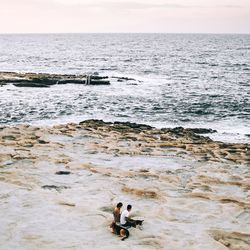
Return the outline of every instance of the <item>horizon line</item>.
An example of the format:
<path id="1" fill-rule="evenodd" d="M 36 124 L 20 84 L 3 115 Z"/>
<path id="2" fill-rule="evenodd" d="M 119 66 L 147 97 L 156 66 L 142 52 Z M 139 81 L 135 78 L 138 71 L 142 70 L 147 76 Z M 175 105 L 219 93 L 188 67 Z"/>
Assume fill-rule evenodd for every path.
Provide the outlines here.
<path id="1" fill-rule="evenodd" d="M 193 34 L 210 35 L 250 35 L 250 31 L 249 33 L 245 33 L 241 32 L 240 33 L 234 32 L 218 32 L 212 33 L 214 32 L 9 32 L 0 32 L 0 35 L 47 35 L 56 34 L 60 35 L 73 34 Z"/>

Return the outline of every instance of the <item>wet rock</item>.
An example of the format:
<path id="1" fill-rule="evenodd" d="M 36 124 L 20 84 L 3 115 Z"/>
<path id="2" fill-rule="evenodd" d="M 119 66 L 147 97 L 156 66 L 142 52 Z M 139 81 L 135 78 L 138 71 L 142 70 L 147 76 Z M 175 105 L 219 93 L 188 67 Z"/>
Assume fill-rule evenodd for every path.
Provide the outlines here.
<path id="1" fill-rule="evenodd" d="M 108 76 L 101 76 L 94 74 L 92 76 L 91 74 L 91 79 L 96 80 L 108 79 Z"/>
<path id="2" fill-rule="evenodd" d="M 84 78 L 83 80 L 77 79 L 68 79 L 64 80 L 61 80 L 57 81 L 57 84 L 65 84 L 69 83 L 74 84 L 86 84 L 86 80 Z M 95 80 L 92 76 L 91 79 L 88 83 L 90 85 L 110 85 L 110 81 L 101 80 L 104 78 L 98 77 L 100 78 Z"/>
<path id="3" fill-rule="evenodd" d="M 198 134 L 203 134 L 214 133 L 218 132 L 216 130 L 203 128 L 189 128 L 185 130 L 187 131 L 191 131 Z"/>
<path id="4" fill-rule="evenodd" d="M 118 82 L 127 81 L 135 81 L 135 79 L 134 78 L 124 77 L 117 77 L 113 76 L 112 78 L 117 79 Z"/>
<path id="5" fill-rule="evenodd" d="M 123 126 L 126 127 L 134 129 L 146 130 L 150 130 L 154 128 L 148 125 L 142 124 L 133 123 L 129 122 L 116 122 L 118 121 L 114 122 L 114 127 L 117 128 L 121 128 L 122 130 Z"/>
<path id="6" fill-rule="evenodd" d="M 89 84 L 90 85 L 110 85 L 110 81 L 98 80 L 91 80 Z"/>
<path id="7" fill-rule="evenodd" d="M 96 129 L 100 127 L 111 125 L 113 123 L 105 122 L 102 120 L 92 119 L 88 119 L 90 120 L 86 120 L 79 123 L 79 125 L 83 125 L 82 126 L 91 128 Z"/>
<path id="8" fill-rule="evenodd" d="M 99 76 L 95 75 L 90 77 L 86 75 L 75 75 L 57 74 L 35 73 L 27 73 L 5 72 L 0 72 L 0 83 L 1 85 L 10 83 L 17 87 L 33 87 L 46 88 L 56 84 L 65 84 L 69 83 L 76 84 L 102 85 L 108 85 L 111 83 L 106 79 L 109 77 L 105 76 Z"/>
<path id="9" fill-rule="evenodd" d="M 56 174 L 59 175 L 68 175 L 72 172 L 68 171 L 57 171 Z"/>
<path id="10" fill-rule="evenodd" d="M 174 134 L 174 135 L 178 137 L 189 138 L 195 143 L 205 143 L 212 142 L 212 140 L 208 137 L 199 135 L 195 133 L 191 130 L 189 129 L 185 129 L 181 127 L 177 128 L 171 129 L 168 131 L 170 132 Z"/>
<path id="11" fill-rule="evenodd" d="M 149 125 L 133 123 L 129 122 L 123 122 L 115 121 L 114 123 L 108 122 L 104 122 L 103 120 L 89 119 L 91 120 L 86 120 L 79 123 L 81 125 L 86 125 L 95 127 L 102 126 L 112 126 L 112 128 L 117 129 L 127 129 L 127 128 L 143 130 L 150 130 L 154 128 L 150 126 Z"/>
<path id="12" fill-rule="evenodd" d="M 46 88 L 50 87 L 50 85 L 42 83 L 38 83 L 34 82 L 22 81 L 24 82 L 16 83 L 12 84 L 17 87 L 33 87 L 42 88 Z"/>

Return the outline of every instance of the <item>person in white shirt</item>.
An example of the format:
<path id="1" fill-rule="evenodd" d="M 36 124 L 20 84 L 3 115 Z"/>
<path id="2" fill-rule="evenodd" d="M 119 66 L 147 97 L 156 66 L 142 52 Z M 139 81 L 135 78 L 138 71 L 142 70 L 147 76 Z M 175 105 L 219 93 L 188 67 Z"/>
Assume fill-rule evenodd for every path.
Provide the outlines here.
<path id="1" fill-rule="evenodd" d="M 127 210 L 124 210 L 121 215 L 120 220 L 121 225 L 125 227 L 131 226 L 135 227 L 136 226 L 135 221 L 134 221 L 128 217 L 130 217 L 130 211 L 132 210 L 132 206 L 130 205 L 128 205 L 127 208 Z"/>

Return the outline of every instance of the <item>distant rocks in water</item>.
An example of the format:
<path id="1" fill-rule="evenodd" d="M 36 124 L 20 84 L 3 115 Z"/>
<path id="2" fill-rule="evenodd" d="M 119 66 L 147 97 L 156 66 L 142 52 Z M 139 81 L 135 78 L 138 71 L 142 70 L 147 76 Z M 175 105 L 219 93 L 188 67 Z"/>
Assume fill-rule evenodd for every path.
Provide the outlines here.
<path id="1" fill-rule="evenodd" d="M 117 77 L 113 76 L 112 78 L 117 79 L 118 82 L 129 81 L 135 81 L 135 79 L 134 78 L 124 77 Z"/>
<path id="2" fill-rule="evenodd" d="M 116 81 L 118 82 L 127 82 L 127 85 L 138 85 L 138 83 L 142 82 L 142 81 L 134 79 L 135 78 L 123 77 L 118 77 L 114 76 L 110 78 L 118 80 Z"/>
<path id="3" fill-rule="evenodd" d="M 107 76 L 91 75 L 81 75 L 59 74 L 36 73 L 28 73 L 6 72 L 0 72 L 0 85 L 12 84 L 17 87 L 33 87 L 46 88 L 56 84 L 65 84 L 69 83 L 73 84 L 96 85 L 109 85 L 110 83 Z"/>
<path id="4" fill-rule="evenodd" d="M 27 82 L 23 81 L 24 82 L 14 83 L 13 84 L 14 86 L 19 87 L 34 87 L 45 88 L 50 87 L 50 85 L 43 83 L 28 82 L 27 80 Z"/>

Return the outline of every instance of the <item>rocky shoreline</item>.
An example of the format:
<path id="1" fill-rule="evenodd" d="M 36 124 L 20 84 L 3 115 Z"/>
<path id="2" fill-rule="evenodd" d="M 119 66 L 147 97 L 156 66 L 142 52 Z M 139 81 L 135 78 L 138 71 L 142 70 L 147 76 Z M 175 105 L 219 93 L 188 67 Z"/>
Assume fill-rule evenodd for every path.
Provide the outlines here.
<path id="1" fill-rule="evenodd" d="M 202 134 L 215 132 L 210 130 L 175 128 L 158 129 L 147 125 L 124 122 L 109 123 L 98 120 L 88 120 L 76 124 L 56 125 L 52 127 L 41 127 L 26 125 L 0 126 L 0 215 L 2 219 L 0 227 L 0 242 L 3 249 L 68 249 L 160 249 L 249 249 L 250 243 L 249 219 L 250 213 L 249 191 L 250 187 L 250 144 L 215 142 Z M 145 219 L 144 230 L 132 229 L 130 238 L 123 242 L 109 232 L 108 226 L 112 218 L 111 212 L 114 205 L 120 201 L 133 204 L 134 216 Z"/>
<path id="2" fill-rule="evenodd" d="M 81 75 L 59 74 L 37 73 L 27 73 L 7 72 L 0 72 L 0 85 L 12 84 L 17 87 L 49 87 L 56 84 L 66 84 L 70 83 L 73 84 L 96 85 L 109 85 L 110 83 L 107 76 L 91 75 Z"/>

